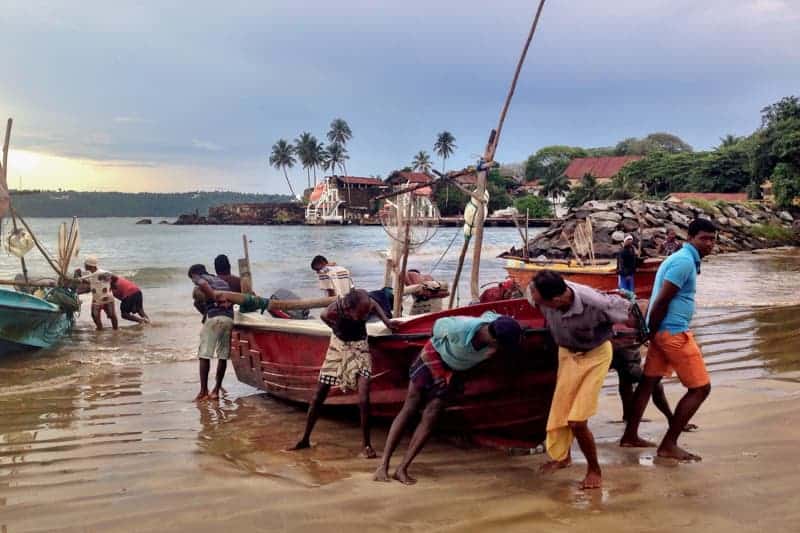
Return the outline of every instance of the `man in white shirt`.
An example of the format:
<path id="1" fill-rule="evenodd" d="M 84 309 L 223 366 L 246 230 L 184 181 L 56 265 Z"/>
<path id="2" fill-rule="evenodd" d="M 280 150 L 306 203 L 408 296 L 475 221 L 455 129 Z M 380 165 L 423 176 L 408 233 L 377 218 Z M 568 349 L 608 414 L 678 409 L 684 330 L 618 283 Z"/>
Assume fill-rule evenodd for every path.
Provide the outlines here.
<path id="1" fill-rule="evenodd" d="M 111 272 L 98 269 L 98 262 L 96 256 L 89 256 L 85 259 L 84 266 L 88 274 L 81 275 L 80 279 L 88 283 L 90 288 L 85 292 L 91 292 L 92 296 L 92 303 L 91 312 L 92 318 L 98 330 L 102 330 L 101 311 L 105 312 L 112 324 L 113 329 L 118 329 L 118 321 L 115 308 L 115 302 L 111 287 Z"/>
<path id="2" fill-rule="evenodd" d="M 349 293 L 354 286 L 350 273 L 346 268 L 329 263 L 324 256 L 318 255 L 313 258 L 311 263 L 311 267 L 318 275 L 320 289 L 328 296 L 334 297 L 335 296 L 341 297 Z"/>

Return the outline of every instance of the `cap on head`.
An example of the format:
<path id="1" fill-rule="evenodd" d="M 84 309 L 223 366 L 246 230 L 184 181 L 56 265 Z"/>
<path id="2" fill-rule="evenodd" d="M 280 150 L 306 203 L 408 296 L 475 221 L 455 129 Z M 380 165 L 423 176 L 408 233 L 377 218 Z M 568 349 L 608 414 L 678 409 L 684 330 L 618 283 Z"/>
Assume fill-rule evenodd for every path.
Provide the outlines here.
<path id="1" fill-rule="evenodd" d="M 97 268 L 98 264 L 98 262 L 97 257 L 93 255 L 90 255 L 85 258 L 84 265 L 88 267 L 92 267 Z"/>
<path id="2" fill-rule="evenodd" d="M 623 243 L 633 242 L 634 240 L 633 236 L 631 234 L 627 234 L 624 236 Z"/>
<path id="3" fill-rule="evenodd" d="M 518 322 L 512 318 L 507 316 L 501 316 L 490 323 L 490 333 L 498 342 L 498 344 L 504 347 L 514 347 L 519 344 L 522 336 L 522 329 Z"/>

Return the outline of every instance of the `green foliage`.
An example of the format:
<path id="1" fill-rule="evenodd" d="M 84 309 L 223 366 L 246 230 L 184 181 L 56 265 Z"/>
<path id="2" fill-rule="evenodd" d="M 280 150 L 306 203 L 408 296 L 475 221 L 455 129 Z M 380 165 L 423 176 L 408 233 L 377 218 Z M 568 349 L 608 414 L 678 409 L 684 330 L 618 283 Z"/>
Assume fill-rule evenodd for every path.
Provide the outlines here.
<path id="1" fill-rule="evenodd" d="M 671 153 L 691 152 L 693 148 L 677 136 L 669 133 L 661 132 L 656 132 L 648 135 L 642 139 L 636 138 L 628 138 L 621 141 L 617 144 L 614 151 L 616 155 L 620 156 L 631 155 L 647 155 L 652 153 L 661 151 Z"/>
<path id="2" fill-rule="evenodd" d="M 414 157 L 411 165 L 414 170 L 420 172 L 428 174 L 431 170 L 432 164 L 429 154 L 425 151 L 421 149 Z"/>
<path id="3" fill-rule="evenodd" d="M 496 168 L 490 171 L 487 178 L 487 188 L 490 194 L 490 198 L 488 206 L 490 213 L 499 209 L 503 209 L 512 205 L 513 200 L 508 191 L 514 184 L 511 178 L 501 176 L 499 170 Z"/>
<path id="4" fill-rule="evenodd" d="M 435 142 L 433 149 L 436 154 L 442 159 L 442 173 L 444 173 L 446 160 L 452 155 L 457 147 L 455 144 L 455 137 L 448 131 L 443 131 L 437 135 L 437 139 Z"/>
<path id="5" fill-rule="evenodd" d="M 545 179 L 556 176 L 562 175 L 572 159 L 580 157 L 585 157 L 589 154 L 583 148 L 558 145 L 544 147 L 528 158 L 525 165 L 525 177 L 527 181 L 532 181 L 536 179 Z"/>
<path id="6" fill-rule="evenodd" d="M 465 207 L 469 199 L 469 197 L 459 189 L 452 185 L 446 184 L 438 186 L 434 194 L 435 201 L 441 215 L 444 216 L 457 216 L 463 213 Z"/>
<path id="7" fill-rule="evenodd" d="M 705 212 L 709 214 L 714 212 L 714 209 L 717 205 L 717 203 L 702 199 L 696 198 L 690 198 L 682 201 L 701 209 Z"/>
<path id="8" fill-rule="evenodd" d="M 610 196 L 610 191 L 608 187 L 600 184 L 594 176 L 588 174 L 583 176 L 579 185 L 573 188 L 567 196 L 564 203 L 569 208 L 576 208 L 588 201 L 606 199 Z"/>
<path id="9" fill-rule="evenodd" d="M 784 226 L 773 224 L 755 224 L 747 228 L 747 231 L 753 236 L 771 241 L 786 243 L 790 243 L 796 240 L 792 229 Z"/>
<path id="10" fill-rule="evenodd" d="M 203 216 L 207 215 L 209 207 L 229 203 L 271 203 L 292 201 L 289 195 L 235 193 L 231 192 L 145 193 L 54 191 L 17 191 L 11 190 L 12 204 L 24 217 L 53 217 L 64 218 L 73 216 L 86 217 L 176 217 L 181 214 L 198 213 Z"/>
<path id="11" fill-rule="evenodd" d="M 773 192 L 776 204 L 781 207 L 787 207 L 792 205 L 794 199 L 800 196 L 800 172 L 797 167 L 788 163 L 780 163 L 776 165 L 771 177 Z"/>
<path id="12" fill-rule="evenodd" d="M 549 218 L 553 216 L 553 211 L 549 202 L 544 197 L 536 195 L 529 194 L 514 201 L 514 206 L 520 214 L 525 215 L 527 211 L 529 217 L 534 218 Z"/>

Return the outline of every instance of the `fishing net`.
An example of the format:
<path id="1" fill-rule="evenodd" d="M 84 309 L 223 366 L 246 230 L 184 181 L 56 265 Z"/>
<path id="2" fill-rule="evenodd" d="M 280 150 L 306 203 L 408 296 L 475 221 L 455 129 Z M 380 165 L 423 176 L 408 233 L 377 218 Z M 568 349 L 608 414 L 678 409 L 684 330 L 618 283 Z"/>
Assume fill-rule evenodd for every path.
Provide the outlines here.
<path id="1" fill-rule="evenodd" d="M 24 257 L 35 245 L 33 238 L 24 228 L 19 228 L 13 230 L 10 234 L 7 241 L 7 248 L 10 253 L 19 258 Z"/>
<path id="2" fill-rule="evenodd" d="M 407 193 L 396 196 L 393 200 L 387 200 L 380 212 L 380 218 L 383 229 L 391 239 L 397 243 L 404 243 L 407 239 L 409 251 L 414 251 L 432 239 L 438 230 L 439 220 L 438 211 L 429 209 L 426 202 L 426 198 L 412 193 Z"/>

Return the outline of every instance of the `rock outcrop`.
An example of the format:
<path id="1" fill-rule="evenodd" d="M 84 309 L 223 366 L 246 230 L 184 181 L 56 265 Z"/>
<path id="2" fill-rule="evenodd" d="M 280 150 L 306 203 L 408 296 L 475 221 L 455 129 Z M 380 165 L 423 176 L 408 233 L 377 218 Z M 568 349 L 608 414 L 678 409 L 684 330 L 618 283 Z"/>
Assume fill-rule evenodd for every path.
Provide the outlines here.
<path id="1" fill-rule="evenodd" d="M 686 240 L 688 224 L 696 217 L 706 218 L 714 223 L 718 230 L 717 252 L 726 252 L 750 250 L 788 244 L 798 244 L 800 240 L 793 226 L 797 227 L 798 222 L 788 211 L 774 211 L 769 207 L 758 203 L 734 204 L 706 202 L 696 205 L 679 202 L 656 202 L 636 200 L 620 201 L 591 201 L 569 212 L 567 216 L 555 222 L 543 233 L 528 243 L 529 257 L 544 256 L 555 259 L 564 259 L 574 256 L 570 245 L 563 237 L 572 239 L 577 225 L 589 218 L 592 223 L 595 256 L 599 258 L 612 258 L 617 253 L 626 234 L 632 234 L 645 257 L 656 257 L 661 243 L 665 240 L 668 228 L 674 230 L 680 242 Z M 520 256 L 521 250 L 513 249 L 508 254 Z"/>

